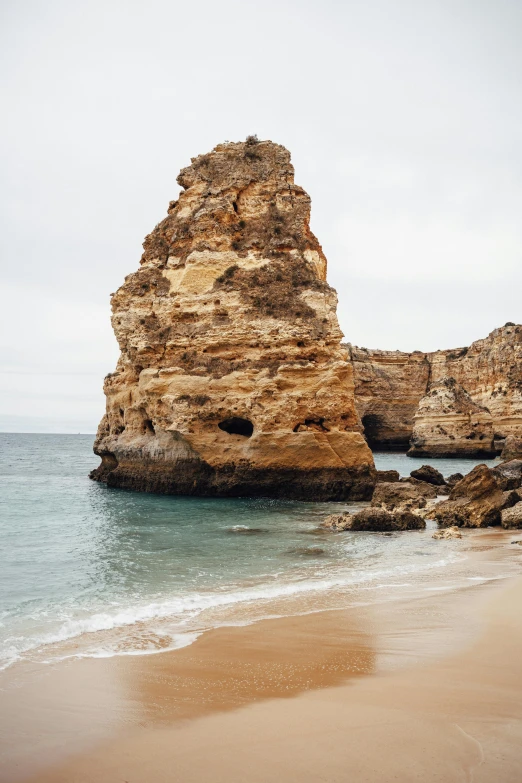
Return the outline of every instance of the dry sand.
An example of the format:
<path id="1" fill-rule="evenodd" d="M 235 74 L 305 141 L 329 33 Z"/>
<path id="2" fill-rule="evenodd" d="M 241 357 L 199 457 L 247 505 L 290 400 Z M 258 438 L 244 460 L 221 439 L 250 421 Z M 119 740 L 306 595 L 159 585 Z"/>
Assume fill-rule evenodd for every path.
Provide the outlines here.
<path id="1" fill-rule="evenodd" d="M 259 783 L 267 781 L 378 783 L 440 782 L 515 783 L 522 782 L 522 578 L 494 581 L 449 593 L 430 592 L 398 601 L 256 623 L 252 626 L 224 628 L 204 634 L 190 647 L 160 655 L 74 661 L 12 673 L 10 686 L 3 693 L 2 730 L 8 741 L 1 781 L 28 780 L 40 783 L 176 783 Z"/>

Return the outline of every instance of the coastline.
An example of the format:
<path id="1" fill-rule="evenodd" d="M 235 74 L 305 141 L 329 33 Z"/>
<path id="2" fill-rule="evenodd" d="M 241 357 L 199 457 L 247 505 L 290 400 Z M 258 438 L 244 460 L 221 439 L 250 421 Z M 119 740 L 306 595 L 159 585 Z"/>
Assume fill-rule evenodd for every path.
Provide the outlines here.
<path id="1" fill-rule="evenodd" d="M 245 626 L 222 627 L 205 633 L 191 645 L 176 651 L 150 655 L 67 661 L 46 667 L 28 667 L 20 687 L 4 690 L 3 733 L 11 744 L 1 781 L 26 780 L 59 783 L 67 781 L 170 781 L 295 779 L 332 781 L 357 776 L 355 780 L 459 780 L 489 781 L 519 781 L 518 740 L 522 738 L 522 666 L 517 662 L 522 635 L 517 616 L 522 596 L 522 577 L 497 580 L 493 576 L 468 587 L 440 593 L 435 584 L 422 595 L 406 595 L 398 600 L 268 620 Z M 490 530 L 471 537 L 471 556 L 481 562 L 493 558 L 499 567 L 506 553 L 519 558 L 509 545 L 513 535 Z M 20 677 L 20 669 L 7 676 Z"/>

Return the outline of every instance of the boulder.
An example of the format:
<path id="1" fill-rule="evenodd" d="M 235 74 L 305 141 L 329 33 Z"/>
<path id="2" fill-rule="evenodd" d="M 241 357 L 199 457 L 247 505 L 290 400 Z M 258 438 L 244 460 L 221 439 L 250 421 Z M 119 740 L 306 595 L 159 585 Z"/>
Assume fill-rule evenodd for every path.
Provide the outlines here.
<path id="1" fill-rule="evenodd" d="M 426 525 L 425 521 L 419 516 L 408 510 L 400 510 L 393 512 L 381 508 L 370 507 L 358 512 L 351 517 L 349 529 L 353 531 L 363 531 L 386 532 L 401 531 L 419 529 L 425 529 Z"/>
<path id="2" fill-rule="evenodd" d="M 384 482 L 387 483 L 400 482 L 400 473 L 395 470 L 377 470 L 377 482 L 380 483 Z"/>
<path id="3" fill-rule="evenodd" d="M 458 472 L 453 474 L 452 474 L 448 477 L 445 480 L 446 484 L 450 491 L 458 482 L 464 478 L 464 474 Z"/>
<path id="4" fill-rule="evenodd" d="M 514 460 L 504 461 L 491 470 L 503 490 L 507 490 L 516 489 L 522 486 L 522 459 L 512 459 Z"/>
<path id="5" fill-rule="evenodd" d="M 433 539 L 462 539 L 462 534 L 457 526 L 451 526 L 444 529 L 437 530 L 432 536 Z"/>
<path id="6" fill-rule="evenodd" d="M 517 504 L 505 509 L 501 513 L 501 524 L 503 528 L 509 529 L 522 528 L 522 499 Z"/>
<path id="7" fill-rule="evenodd" d="M 415 479 L 429 483 L 434 485 L 441 486 L 445 484 L 445 480 L 442 474 L 436 469 L 429 465 L 424 465 L 417 469 L 410 472 L 410 476 Z"/>
<path id="8" fill-rule="evenodd" d="M 431 485 L 420 482 L 414 483 L 398 482 L 396 483 L 378 483 L 375 488 L 371 503 L 371 507 L 383 507 L 389 510 L 393 510 L 397 508 L 409 509 L 414 508 L 423 508 L 426 504 L 427 499 L 436 497 L 436 489 Z"/>
<path id="9" fill-rule="evenodd" d="M 507 500 L 494 474 L 486 465 L 482 464 L 477 466 L 466 476 L 453 487 L 448 500 L 440 503 L 434 511 L 434 516 L 440 527 L 449 527 L 454 525 L 460 527 L 486 527 L 492 525 L 499 525 L 501 520 L 501 512 Z"/>
<path id="10" fill-rule="evenodd" d="M 510 435 L 504 440 L 501 456 L 504 460 L 522 459 L 522 435 L 520 438 L 516 435 Z"/>
<path id="11" fill-rule="evenodd" d="M 398 509 L 392 512 L 382 508 L 369 507 L 355 513 L 345 512 L 329 515 L 323 522 L 321 526 L 336 532 L 345 531 L 389 532 L 419 529 L 425 529 L 426 524 L 423 518 L 406 509 Z"/>

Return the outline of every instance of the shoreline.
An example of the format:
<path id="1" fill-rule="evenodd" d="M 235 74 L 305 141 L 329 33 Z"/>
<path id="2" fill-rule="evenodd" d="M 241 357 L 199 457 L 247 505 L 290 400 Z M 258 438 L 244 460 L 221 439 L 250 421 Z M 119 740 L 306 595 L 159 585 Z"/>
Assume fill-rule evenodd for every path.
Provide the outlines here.
<path id="1" fill-rule="evenodd" d="M 4 692 L 4 735 L 11 734 L 10 754 L 0 781 L 26 780 L 59 783 L 67 781 L 160 780 L 220 780 L 211 748 L 218 736 L 230 750 L 220 760 L 224 780 L 244 780 L 233 764 L 246 763 L 246 738 L 235 745 L 221 733 L 241 737 L 244 716 L 256 724 L 272 759 L 282 750 L 269 751 L 276 738 L 270 734 L 269 726 L 280 725 L 279 738 L 286 735 L 289 721 L 302 726 L 303 738 L 308 735 L 302 716 L 320 708 L 328 725 L 338 726 L 342 714 L 360 734 L 361 730 L 351 701 L 354 694 L 371 715 L 376 696 L 399 687 L 406 692 L 434 691 L 423 678 L 437 678 L 441 670 L 466 677 L 474 668 L 463 662 L 473 649 L 472 659 L 503 643 L 511 668 L 510 684 L 522 705 L 522 673 L 513 662 L 517 660 L 516 615 L 509 615 L 501 633 L 485 649 L 481 639 L 513 603 L 512 592 L 522 599 L 522 577 L 499 580 L 491 580 L 452 591 L 438 592 L 435 584 L 422 595 L 408 595 L 393 601 L 259 621 L 247 626 L 226 626 L 205 632 L 191 646 L 159 654 L 97 659 L 70 660 L 46 667 L 27 666 L 22 685 Z M 473 537 L 472 556 L 478 561 L 493 557 L 502 561 L 512 535 L 489 531 Z M 311 713 L 309 719 L 320 734 L 315 753 L 327 742 L 323 761 L 329 765 L 350 761 L 331 748 L 322 726 Z M 313 778 L 300 771 L 300 780 L 337 780 L 340 769 L 320 778 L 317 767 Z M 187 749 L 199 747 L 197 763 L 191 771 Z M 471 742 L 452 734 L 450 742 L 461 750 Z M 290 761 L 280 757 L 286 779 L 292 780 Z M 501 609 L 496 620 L 486 608 L 491 601 Z M 480 690 L 467 696 L 481 702 L 485 694 Z M 469 780 L 465 777 L 432 777 L 436 780 Z M 249 770 L 248 780 L 265 780 Z M 506 668 L 494 669 L 497 676 L 504 677 Z M 265 769 L 267 779 L 278 773 Z M 19 752 L 25 744 L 23 764 Z M 494 712 L 487 719 L 497 723 Z M 173 776 L 172 763 L 180 770 Z"/>

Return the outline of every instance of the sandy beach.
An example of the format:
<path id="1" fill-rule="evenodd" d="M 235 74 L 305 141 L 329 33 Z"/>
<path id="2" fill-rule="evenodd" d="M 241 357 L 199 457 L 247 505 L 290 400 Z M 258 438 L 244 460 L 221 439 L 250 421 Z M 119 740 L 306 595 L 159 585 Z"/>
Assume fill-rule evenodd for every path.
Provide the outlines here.
<path id="1" fill-rule="evenodd" d="M 12 669 L 2 679 L 2 730 L 5 753 L 1 780 L 55 783 L 182 781 L 416 781 L 460 781 L 518 783 L 522 776 L 522 626 L 520 619 L 522 578 L 486 579 L 454 591 L 438 592 L 436 586 L 420 595 L 345 609 L 263 621 L 244 627 L 225 627 L 204 634 L 190 646 L 164 654 L 64 661 L 60 664 Z M 522 549 L 511 544 L 514 535 L 486 531 L 471 535 L 472 555 L 486 574 L 501 570 L 503 558 L 519 558 Z"/>

